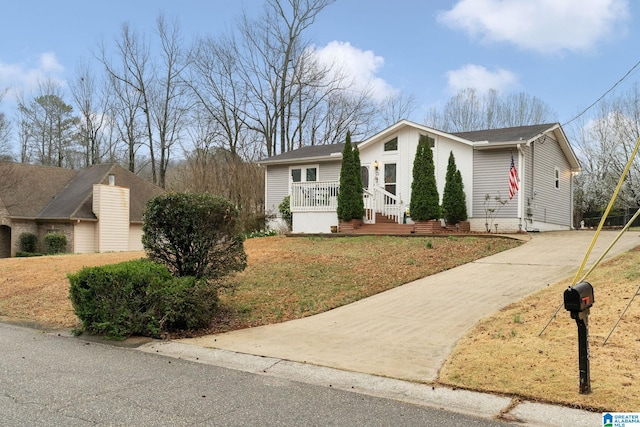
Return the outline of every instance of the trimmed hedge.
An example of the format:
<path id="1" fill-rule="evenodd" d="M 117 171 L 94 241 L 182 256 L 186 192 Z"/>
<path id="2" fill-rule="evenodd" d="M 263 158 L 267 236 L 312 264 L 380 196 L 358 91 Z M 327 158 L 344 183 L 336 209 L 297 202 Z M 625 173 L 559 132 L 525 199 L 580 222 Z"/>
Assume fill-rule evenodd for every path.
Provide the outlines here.
<path id="1" fill-rule="evenodd" d="M 60 233 L 52 233 L 46 235 L 44 239 L 45 245 L 45 252 L 50 255 L 52 255 L 66 252 L 67 243 L 67 239 L 65 235 Z"/>
<path id="2" fill-rule="evenodd" d="M 17 251 L 16 253 L 16 257 L 35 257 L 42 256 L 46 255 L 46 254 L 31 252 Z"/>
<path id="3" fill-rule="evenodd" d="M 37 235 L 33 233 L 24 232 L 19 235 L 20 252 L 32 253 L 36 253 L 37 243 Z"/>
<path id="4" fill-rule="evenodd" d="M 112 265 L 84 268 L 77 273 L 68 275 L 70 282 L 70 297 L 75 313 L 82 322 L 84 332 L 95 334 L 103 334 L 110 338 L 121 339 L 132 335 L 158 337 L 161 332 L 202 328 L 210 324 L 218 304 L 217 288 L 205 280 L 199 280 L 193 277 L 173 277 L 166 267 L 145 259 L 141 259 Z"/>

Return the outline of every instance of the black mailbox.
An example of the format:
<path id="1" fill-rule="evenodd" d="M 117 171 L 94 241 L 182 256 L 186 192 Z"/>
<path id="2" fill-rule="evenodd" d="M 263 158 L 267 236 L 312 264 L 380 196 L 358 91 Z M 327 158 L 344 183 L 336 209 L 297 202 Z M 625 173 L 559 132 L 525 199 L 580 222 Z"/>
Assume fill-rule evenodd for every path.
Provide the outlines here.
<path id="1" fill-rule="evenodd" d="M 572 312 L 582 312 L 588 309 L 593 305 L 594 299 L 594 294 L 592 284 L 583 281 L 577 284 L 573 287 L 570 287 L 564 291 L 564 305 L 566 310 Z"/>

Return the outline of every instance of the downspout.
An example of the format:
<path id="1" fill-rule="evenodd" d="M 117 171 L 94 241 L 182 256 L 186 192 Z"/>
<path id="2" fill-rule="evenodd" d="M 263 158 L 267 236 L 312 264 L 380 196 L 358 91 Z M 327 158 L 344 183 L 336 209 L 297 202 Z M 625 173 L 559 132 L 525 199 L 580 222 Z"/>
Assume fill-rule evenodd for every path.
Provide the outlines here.
<path id="1" fill-rule="evenodd" d="M 518 160 L 518 169 L 519 173 L 522 177 L 519 176 L 519 186 L 520 190 L 518 193 L 518 203 L 517 216 L 519 220 L 519 231 L 521 231 L 527 226 L 523 226 L 523 219 L 524 205 L 525 197 L 523 197 L 524 193 L 526 172 L 523 166 L 524 162 L 524 155 L 521 144 L 517 144 Z"/>
<path id="2" fill-rule="evenodd" d="M 575 228 L 577 228 L 575 223 L 574 225 L 574 174 L 572 170 L 571 169 L 571 165 L 569 166 L 570 174 L 570 219 L 569 223 L 570 227 L 570 230 L 573 230 Z"/>

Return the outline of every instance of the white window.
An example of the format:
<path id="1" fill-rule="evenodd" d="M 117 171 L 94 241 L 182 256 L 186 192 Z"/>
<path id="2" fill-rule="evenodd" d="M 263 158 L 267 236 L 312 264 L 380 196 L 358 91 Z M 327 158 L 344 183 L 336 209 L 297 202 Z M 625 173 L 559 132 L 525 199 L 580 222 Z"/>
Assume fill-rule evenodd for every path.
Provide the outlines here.
<path id="1" fill-rule="evenodd" d="M 384 165 L 384 170 L 385 190 L 391 194 L 396 195 L 396 163 L 388 163 Z"/>
<path id="2" fill-rule="evenodd" d="M 385 152 L 392 151 L 397 151 L 398 149 L 398 138 L 396 137 L 384 143 L 384 150 Z"/>
<path id="3" fill-rule="evenodd" d="M 559 189 L 560 176 L 560 172 L 558 168 L 555 168 L 555 188 L 558 189 Z"/>
<path id="4" fill-rule="evenodd" d="M 310 165 L 308 166 L 302 166 L 290 167 L 289 178 L 290 176 L 289 183 L 296 182 L 314 182 L 318 181 L 319 177 L 318 170 L 319 170 L 318 165 Z M 291 191 L 291 187 L 289 184 L 289 194 Z"/>
<path id="5" fill-rule="evenodd" d="M 312 166 L 294 167 L 290 167 L 290 174 L 291 182 L 313 182 L 318 181 L 318 168 L 317 164 Z"/>

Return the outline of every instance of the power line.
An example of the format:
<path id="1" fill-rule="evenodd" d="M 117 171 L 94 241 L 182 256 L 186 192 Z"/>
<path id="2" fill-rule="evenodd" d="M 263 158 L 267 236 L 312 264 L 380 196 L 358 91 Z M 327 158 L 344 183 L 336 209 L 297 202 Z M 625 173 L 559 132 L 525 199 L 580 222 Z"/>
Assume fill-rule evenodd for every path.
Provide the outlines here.
<path id="1" fill-rule="evenodd" d="M 565 126 L 574 121 L 583 115 L 600 101 L 607 95 L 612 91 L 621 83 L 640 65 L 640 61 L 639 61 L 621 78 L 609 89 L 601 96 L 595 101 L 577 115 L 569 121 L 565 122 L 562 126 Z"/>

